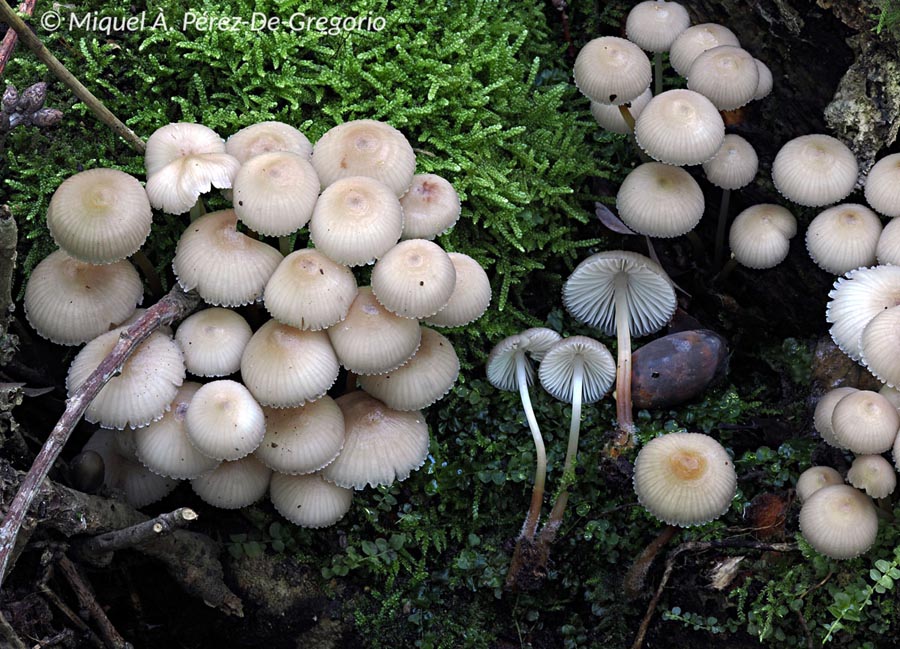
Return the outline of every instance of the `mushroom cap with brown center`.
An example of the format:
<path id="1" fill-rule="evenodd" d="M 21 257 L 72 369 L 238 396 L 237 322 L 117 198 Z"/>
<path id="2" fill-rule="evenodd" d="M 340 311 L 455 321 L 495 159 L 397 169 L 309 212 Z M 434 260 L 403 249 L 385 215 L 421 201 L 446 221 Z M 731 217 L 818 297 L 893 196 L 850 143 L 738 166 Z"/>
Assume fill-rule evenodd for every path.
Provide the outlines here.
<path id="1" fill-rule="evenodd" d="M 635 138 L 642 149 L 651 157 L 660 162 L 677 166 L 700 164 L 714 157 L 722 145 L 725 134 L 724 122 L 717 109 L 709 99 L 691 90 L 677 89 L 664 92 L 652 98 L 635 122 Z"/>
<path id="2" fill-rule="evenodd" d="M 98 168 L 78 173 L 63 181 L 51 198 L 47 213 L 47 225 L 57 245 L 75 259 L 95 264 L 106 264 L 126 258 L 140 249 L 150 232 L 152 221 L 152 210 L 146 192 L 137 179 L 119 170 Z"/>
<path id="3" fill-rule="evenodd" d="M 779 149 L 772 166 L 772 176 L 776 189 L 789 200 L 804 206 L 816 207 L 837 203 L 853 191 L 858 175 L 858 164 L 852 151 L 838 139 L 822 134 L 809 134 L 792 139 Z"/>
<path id="4" fill-rule="evenodd" d="M 592 39 L 579 51 L 574 66 L 574 79 L 576 85 L 582 93 L 592 100 L 604 104 L 621 105 L 630 102 L 639 96 L 649 87 L 652 77 L 651 63 L 639 46 L 625 39 L 609 36 Z"/>
<path id="5" fill-rule="evenodd" d="M 639 452 L 634 467 L 634 488 L 640 502 L 649 512 L 667 524 L 685 527 L 705 523 L 717 518 L 726 512 L 736 491 L 737 479 L 732 460 L 723 447 L 711 437 L 697 433 L 670 433 L 649 441 Z"/>
<path id="6" fill-rule="evenodd" d="M 765 269 L 774 267 L 786 258 L 790 247 L 790 239 L 797 233 L 797 220 L 785 207 L 773 204 L 759 204 L 746 209 L 737 216 L 732 224 L 729 235 L 729 245 L 736 260 L 744 266 L 755 269 Z"/>
<path id="7" fill-rule="evenodd" d="M 376 263 L 371 274 L 371 287 L 378 301 L 391 312 L 406 318 L 426 318 L 434 315 L 447 304 L 455 288 L 455 267 L 446 252 L 435 243 L 422 239 L 409 239 L 399 243 L 388 251 Z"/>
<path id="8" fill-rule="evenodd" d="M 368 485 L 374 486 L 385 485 L 408 478 L 411 472 L 422 466 L 427 458 L 429 444 L 428 427 L 421 412 L 403 412 L 391 409 L 381 402 L 361 391 L 354 391 L 339 397 L 336 401 L 344 415 L 345 427 L 345 443 L 340 455 L 322 471 L 323 477 L 330 482 L 346 488 L 361 489 Z"/>
<path id="9" fill-rule="evenodd" d="M 676 237 L 691 231 L 701 220 L 705 207 L 703 192 L 689 173 L 679 167 L 648 161 L 631 171 L 621 185 L 616 198 L 616 204 L 620 219 L 634 231 L 648 236 L 665 238 Z"/>
<path id="10" fill-rule="evenodd" d="M 254 157 L 265 153 L 285 151 L 293 153 L 308 161 L 311 157 L 313 147 L 305 135 L 295 128 L 287 124 L 276 121 L 267 121 L 254 124 L 241 129 L 229 137 L 225 143 L 225 152 L 238 159 L 242 165 Z"/>
<path id="11" fill-rule="evenodd" d="M 332 399 L 326 395 L 317 400 L 298 407 L 280 409 L 264 407 L 266 430 L 265 437 L 255 452 L 258 459 L 275 471 L 286 474 L 308 474 L 322 469 L 335 459 L 343 446 L 344 436 L 344 420 L 340 409 Z"/>
<path id="12" fill-rule="evenodd" d="M 874 543 L 878 529 L 878 517 L 871 499 L 860 491 L 847 485 L 835 485 L 822 488 L 811 495 L 801 508 L 799 520 L 800 529 L 804 537 L 814 549 L 824 555 L 834 559 L 848 559 L 858 556 L 868 550 Z"/>
<path id="13" fill-rule="evenodd" d="M 193 314 L 184 320 L 178 327 L 175 337 L 184 354 L 186 370 L 196 376 L 213 377 L 225 376 L 236 372 L 240 367 L 240 359 L 246 345 L 252 335 L 252 331 L 246 320 L 236 312 L 218 307 L 212 307 Z"/>
<path id="14" fill-rule="evenodd" d="M 627 38 L 645 50 L 653 52 L 663 52 L 668 50 L 678 35 L 690 26 L 690 18 L 685 8 L 680 3 L 661 0 L 646 0 L 635 5 L 628 14 L 625 27 Z"/>
<path id="15" fill-rule="evenodd" d="M 24 306 L 26 318 L 39 335 L 57 344 L 76 345 L 89 341 L 124 321 L 132 315 L 143 294 L 143 286 L 139 275 L 129 261 L 124 261 L 98 266 L 76 260 L 61 250 L 56 250 L 35 266 L 25 287 Z"/>
<path id="16" fill-rule="evenodd" d="M 887 216 L 894 217 L 900 216 L 900 153 L 896 153 L 887 156 L 878 161 L 869 171 L 866 178 L 865 191 L 865 197 L 870 206 L 876 211 Z"/>
<path id="17" fill-rule="evenodd" d="M 672 44 L 670 51 L 670 62 L 675 71 L 682 76 L 687 77 L 694 61 L 703 52 L 722 45 L 740 46 L 738 39 L 732 31 L 726 27 L 712 23 L 705 23 L 692 26 L 681 32 Z"/>
<path id="18" fill-rule="evenodd" d="M 399 197 L 406 193 L 412 182 L 415 171 L 415 154 L 407 139 L 400 131 L 386 123 L 374 120 L 366 119 L 351 121 L 335 126 L 324 134 L 315 145 L 313 150 L 312 163 L 317 172 L 323 188 L 327 188 L 340 179 L 357 176 L 366 176 L 377 180 L 389 187 L 395 196 Z"/>
<path id="19" fill-rule="evenodd" d="M 860 267 L 874 264 L 876 260 L 876 251 L 882 230 L 882 225 L 877 215 L 867 207 L 857 204 L 840 204 L 827 209 L 818 214 L 809 224 L 806 234 L 806 244 L 808 252 L 815 263 L 828 272 L 839 275 Z"/>
<path id="20" fill-rule="evenodd" d="M 424 239 L 431 240 L 449 230 L 456 223 L 460 216 L 461 208 L 459 196 L 450 182 L 440 176 L 430 173 L 414 175 L 409 191 L 400 199 L 404 218 L 402 239 Z"/>

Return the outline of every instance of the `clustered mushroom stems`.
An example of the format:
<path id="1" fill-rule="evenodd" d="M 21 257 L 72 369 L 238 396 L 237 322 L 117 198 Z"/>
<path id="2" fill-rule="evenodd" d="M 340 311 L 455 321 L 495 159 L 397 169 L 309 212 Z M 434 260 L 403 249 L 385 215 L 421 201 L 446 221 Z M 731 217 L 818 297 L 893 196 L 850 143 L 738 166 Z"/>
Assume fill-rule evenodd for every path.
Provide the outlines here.
<path id="1" fill-rule="evenodd" d="M 724 252 L 725 239 L 730 201 L 731 189 L 723 189 L 718 218 L 715 243 L 714 258 L 714 267 L 719 268 L 722 264 L 722 259 Z"/>
<path id="2" fill-rule="evenodd" d="M 543 500 L 546 475 L 546 452 L 545 447 L 532 405 L 528 388 L 524 350 L 518 350 L 516 354 L 516 364 L 517 380 L 520 396 L 536 449 L 536 466 L 534 483 L 530 507 L 523 526 L 521 537 L 531 539 L 535 536 Z"/>
<path id="3" fill-rule="evenodd" d="M 642 162 L 649 162 L 651 159 L 644 151 L 637 142 L 634 132 L 635 130 L 635 119 L 630 111 L 631 102 L 628 102 L 617 107 L 629 130 L 628 138 Z"/>
<path id="4" fill-rule="evenodd" d="M 627 298 L 627 274 L 619 273 L 616 277 L 614 286 L 615 296 L 617 344 L 617 369 L 615 398 L 616 404 L 618 429 L 619 433 L 615 440 L 616 446 L 631 445 L 634 441 L 635 427 L 633 421 L 631 387 L 632 374 L 631 365 L 631 355 L 630 315 Z"/>

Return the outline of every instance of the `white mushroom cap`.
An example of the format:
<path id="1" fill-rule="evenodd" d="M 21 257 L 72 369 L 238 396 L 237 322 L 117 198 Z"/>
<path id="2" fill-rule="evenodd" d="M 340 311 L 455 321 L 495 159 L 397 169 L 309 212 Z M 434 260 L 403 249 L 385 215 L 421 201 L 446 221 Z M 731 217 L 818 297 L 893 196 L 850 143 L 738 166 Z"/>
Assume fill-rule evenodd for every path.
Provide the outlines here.
<path id="1" fill-rule="evenodd" d="M 731 226 L 729 237 L 729 245 L 736 260 L 744 266 L 755 269 L 765 269 L 774 267 L 786 258 L 790 245 L 789 241 L 797 233 L 797 222 L 794 216 L 784 207 L 772 204 L 759 204 L 746 209 L 737 216 Z"/>
<path id="2" fill-rule="evenodd" d="M 328 186 L 318 198 L 309 227 L 310 237 L 320 251 L 338 263 L 354 266 L 370 264 L 393 247 L 401 237 L 403 225 L 403 214 L 400 202 L 389 187 L 370 177 L 356 176 L 341 179 Z"/>
<path id="3" fill-rule="evenodd" d="M 318 174 L 322 187 L 326 188 L 341 179 L 357 176 L 366 176 L 377 180 L 389 187 L 396 197 L 402 196 L 410 188 L 415 170 L 415 153 L 404 135 L 387 123 L 367 119 L 350 121 L 336 126 L 325 133 L 313 148 L 312 163 Z"/>
<path id="4" fill-rule="evenodd" d="M 109 428 L 122 429 L 126 427 L 137 428 L 161 418 L 173 400 L 186 375 L 181 351 L 172 338 L 156 330 L 140 344 L 124 364 L 120 373 L 107 383 L 87 408 L 84 416 L 87 421 Z M 94 371 L 117 344 L 122 330 L 116 329 L 99 336 L 87 344 L 72 361 L 66 380 L 66 386 L 70 398 Z"/>
<path id="5" fill-rule="evenodd" d="M 595 254 L 581 262 L 566 281 L 563 291 L 563 301 L 566 308 L 577 320 L 598 328 L 606 335 L 616 335 L 615 298 L 615 283 L 622 282 L 629 293 L 629 328 L 632 336 L 645 336 L 660 330 L 673 316 L 677 303 L 671 281 L 661 267 L 650 259 L 637 253 L 622 251 L 608 251 Z"/>
<path id="6" fill-rule="evenodd" d="M 226 152 L 237 159 L 243 164 L 254 157 L 265 153 L 283 151 L 290 152 L 300 156 L 305 160 L 309 160 L 312 154 L 312 145 L 306 137 L 297 129 L 285 123 L 274 121 L 268 121 L 254 124 L 241 129 L 229 137 L 225 144 Z"/>
<path id="7" fill-rule="evenodd" d="M 854 459 L 853 463 L 847 475 L 848 482 L 857 488 L 863 490 L 872 498 L 884 498 L 890 495 L 895 489 L 897 480 L 894 468 L 882 455 L 860 455 Z"/>
<path id="8" fill-rule="evenodd" d="M 873 209 L 882 214 L 892 217 L 900 216 L 900 153 L 886 156 L 877 162 L 869 171 L 866 178 L 865 195 L 866 200 Z"/>
<path id="9" fill-rule="evenodd" d="M 460 198 L 450 182 L 435 174 L 425 173 L 414 175 L 409 191 L 400 199 L 404 220 L 401 239 L 424 239 L 431 240 L 449 230 L 459 219 L 461 211 Z"/>
<path id="10" fill-rule="evenodd" d="M 243 164 L 234 179 L 233 188 L 233 198 L 234 210 L 238 218 L 251 229 L 261 234 L 271 236 L 286 236 L 300 229 L 310 220 L 319 192 L 319 180 L 313 167 L 305 158 L 291 152 L 274 152 L 258 155 Z"/>
<path id="11" fill-rule="evenodd" d="M 759 69 L 753 56 L 742 48 L 730 45 L 721 45 L 705 51 L 698 56 L 692 64 L 688 76 L 688 88 L 705 96 L 720 110 L 734 110 L 753 100 L 759 85 Z"/>
<path id="12" fill-rule="evenodd" d="M 701 219 L 705 208 L 703 192 L 689 173 L 679 167 L 652 162 L 639 165 L 627 175 L 617 194 L 616 204 L 620 219 L 634 231 L 649 236 L 667 238 L 679 236 L 693 230 Z"/>
<path id="13" fill-rule="evenodd" d="M 179 240 L 172 266 L 177 279 L 184 290 L 194 289 L 210 304 L 224 306 L 239 306 L 253 302 L 261 296 L 268 281 L 283 258 L 277 249 L 236 231 L 237 218 L 233 210 L 221 210 L 204 215 L 190 224 Z"/>
<path id="14" fill-rule="evenodd" d="M 860 390 L 844 397 L 835 406 L 832 416 L 832 426 L 835 438 L 844 447 L 857 454 L 876 454 L 885 452 L 891 448 L 900 428 L 900 414 L 887 398 L 876 392 L 865 390 Z"/>
<path id="15" fill-rule="evenodd" d="M 839 473 L 833 468 L 826 466 L 814 466 L 804 471 L 798 478 L 796 486 L 796 492 L 801 503 L 805 502 L 814 493 L 823 487 L 834 485 L 840 485 L 844 483 L 843 479 Z"/>
<path id="16" fill-rule="evenodd" d="M 668 2 L 664 0 L 646 0 L 633 7 L 626 18 L 626 32 L 627 38 L 645 50 L 653 52 L 663 52 L 668 50 L 678 35 L 690 26 L 690 18 L 685 8 L 676 2 Z"/>
<path id="17" fill-rule="evenodd" d="M 266 309 L 276 320 L 299 329 L 316 331 L 330 327 L 344 319 L 358 291 L 355 277 L 349 268 L 335 262 L 318 250 L 309 248 L 295 251 L 285 257 L 270 278 L 265 288 L 264 299 Z"/>
<path id="18" fill-rule="evenodd" d="M 326 333 L 300 330 L 269 319 L 252 337 L 244 349 L 240 365 L 243 382 L 260 404 L 280 408 L 299 406 L 308 401 L 314 401 L 326 393 L 336 380 L 340 369 L 337 357 Z"/>
<path id="19" fill-rule="evenodd" d="M 455 288 L 455 267 L 446 252 L 435 243 L 422 239 L 410 239 L 399 243 L 387 252 L 376 263 L 371 274 L 371 287 L 378 301 L 391 312 L 405 318 L 426 318 L 434 315 L 447 304 Z"/>
<path id="20" fill-rule="evenodd" d="M 76 345 L 86 342 L 109 330 L 110 326 L 118 325 L 131 315 L 142 298 L 143 288 L 140 276 L 127 260 L 101 266 L 92 265 L 74 259 L 61 250 L 56 250 L 35 266 L 25 287 L 24 308 L 27 319 L 38 334 L 57 344 Z"/>
<path id="21" fill-rule="evenodd" d="M 703 170 L 708 180 L 714 185 L 723 189 L 732 190 L 737 190 L 751 183 L 755 177 L 758 169 L 758 156 L 752 145 L 739 135 L 727 134 L 724 139 L 722 145 L 713 158 L 703 163 Z"/>
<path id="22" fill-rule="evenodd" d="M 863 331 L 860 341 L 861 355 L 861 361 L 871 373 L 890 387 L 900 387 L 900 329 L 900 305 L 883 311 L 870 320 Z"/>
<path id="23" fill-rule="evenodd" d="M 465 254 L 450 252 L 448 255 L 454 267 L 456 279 L 453 291 L 446 305 L 435 314 L 425 319 L 426 323 L 436 326 L 445 327 L 463 326 L 480 318 L 489 306 L 492 294 L 490 282 L 485 271 L 477 261 Z"/>
<path id="24" fill-rule="evenodd" d="M 295 524 L 309 528 L 323 528 L 334 524 L 346 514 L 352 502 L 353 490 L 340 487 L 324 480 L 320 474 L 293 476 L 276 473 L 272 476 L 270 487 L 270 497 L 275 508 L 280 514 Z"/>
<path id="25" fill-rule="evenodd" d="M 235 460 L 245 457 L 258 447 L 265 433 L 265 423 L 263 411 L 246 387 L 239 383 L 229 380 L 218 380 L 206 384 L 195 393 L 186 413 L 184 424 L 191 442 L 204 455 L 221 460 Z"/>
<path id="26" fill-rule="evenodd" d="M 150 233 L 152 218 L 152 211 L 146 192 L 137 179 L 119 170 L 98 168 L 78 173 L 63 181 L 51 198 L 47 213 L 47 225 L 57 245 L 75 259 L 95 264 L 106 264 L 123 259 L 138 251 Z"/>
<path id="27" fill-rule="evenodd" d="M 878 529 L 878 517 L 871 499 L 860 491 L 846 485 L 835 485 L 822 488 L 814 493 L 803 505 L 800 512 L 799 524 L 802 534 L 815 550 L 833 559 L 847 559 L 855 557 L 867 551 L 874 543 Z"/>
<path id="28" fill-rule="evenodd" d="M 841 204 L 824 210 L 811 221 L 806 232 L 806 244 L 808 252 L 815 263 L 828 272 L 838 275 L 862 266 L 867 266 L 875 263 L 877 246 L 882 230 L 882 225 L 877 215 L 865 206 L 857 204 Z"/>
<path id="29" fill-rule="evenodd" d="M 590 107 L 592 115 L 599 126 L 611 132 L 622 134 L 627 134 L 632 132 L 631 128 L 624 118 L 618 106 L 601 103 L 591 100 Z M 629 111 L 634 119 L 638 118 L 643 109 L 653 97 L 651 90 L 647 88 L 644 92 L 632 101 L 629 106 Z"/>
<path id="30" fill-rule="evenodd" d="M 900 409 L 900 389 L 884 385 L 879 391 L 879 393 L 886 397 L 899 411 Z"/>
<path id="31" fill-rule="evenodd" d="M 429 444 L 428 429 L 421 412 L 403 412 L 391 409 L 362 391 L 354 391 L 339 397 L 336 401 L 344 415 L 345 425 L 345 443 L 340 455 L 322 471 L 323 477 L 330 482 L 346 488 L 361 489 L 368 485 L 374 486 L 385 485 L 408 478 L 410 473 L 423 465 L 427 457 Z"/>
<path id="32" fill-rule="evenodd" d="M 724 448 L 714 438 L 698 433 L 670 433 L 652 440 L 643 447 L 636 458 L 634 468 L 634 487 L 640 503 L 653 515 L 667 524 L 685 527 L 702 524 L 718 518 L 727 511 L 736 492 L 737 479 L 732 460 Z"/>
<path id="33" fill-rule="evenodd" d="M 222 462 L 217 468 L 192 480 L 191 485 L 195 493 L 206 503 L 224 509 L 235 509 L 251 505 L 264 496 L 268 489 L 272 471 L 253 456 L 251 455 L 238 460 Z"/>
<path id="34" fill-rule="evenodd" d="M 758 70 L 759 80 L 756 92 L 754 95 L 753 100 L 761 100 L 771 93 L 774 84 L 773 75 L 769 67 L 764 63 L 758 59 L 754 59 Z"/>
<path id="35" fill-rule="evenodd" d="M 704 51 L 723 45 L 740 46 L 738 39 L 730 29 L 721 25 L 710 23 L 704 23 L 687 28 L 676 38 L 670 49 L 670 62 L 675 71 L 682 76 L 688 76 L 691 66 L 696 58 Z"/>
<path id="36" fill-rule="evenodd" d="M 357 374 L 380 374 L 394 370 L 411 358 L 418 348 L 421 336 L 420 327 L 417 321 L 395 315 L 386 309 L 377 301 L 370 287 L 360 287 L 358 295 L 353 302 L 345 319 L 326 330 L 339 360 L 349 370 Z"/>
<path id="37" fill-rule="evenodd" d="M 189 211 L 201 194 L 209 192 L 212 187 L 230 188 L 241 163 L 225 152 L 225 143 L 213 130 L 200 124 L 184 123 L 172 123 L 159 128 L 148 138 L 145 153 L 145 165 L 147 173 L 147 184 L 146 189 L 151 205 L 171 214 L 180 214 Z"/>
<path id="38" fill-rule="evenodd" d="M 384 374 L 364 376 L 359 376 L 359 384 L 368 393 L 385 403 L 388 407 L 403 411 L 414 411 L 424 409 L 440 399 L 450 391 L 458 376 L 460 367 L 458 358 L 451 342 L 437 331 L 422 327 L 421 332 L 421 344 L 410 360 L 395 370 Z"/>
<path id="39" fill-rule="evenodd" d="M 574 66 L 574 79 L 576 85 L 582 93 L 592 100 L 603 104 L 621 105 L 633 101 L 649 87 L 652 77 L 651 63 L 640 47 L 629 41 L 618 37 L 606 36 L 590 40 L 578 53 Z"/>
<path id="40" fill-rule="evenodd" d="M 184 353 L 185 365 L 188 371 L 196 376 L 213 377 L 225 376 L 238 371 L 245 346 L 252 336 L 252 331 L 246 320 L 239 314 L 228 309 L 213 307 L 198 312 L 185 319 L 179 326 L 174 338 Z"/>
<path id="41" fill-rule="evenodd" d="M 887 264 L 900 265 L 900 219 L 894 218 L 883 229 L 878 241 L 876 248 L 876 257 L 879 264 Z"/>
<path id="42" fill-rule="evenodd" d="M 826 393 L 819 399 L 814 412 L 814 426 L 817 431 L 828 444 L 840 448 L 845 448 L 835 437 L 832 425 L 832 417 L 834 409 L 838 402 L 846 396 L 853 393 L 857 392 L 858 388 L 848 387 L 841 387 L 832 390 Z"/>
<path id="43" fill-rule="evenodd" d="M 340 452 L 344 441 L 344 420 L 340 409 L 328 395 L 299 407 L 282 409 L 264 408 L 266 432 L 262 442 L 255 452 L 256 457 L 273 470 L 285 474 L 307 474 L 320 470 L 335 459 Z"/>
<path id="44" fill-rule="evenodd" d="M 826 320 L 833 325 L 830 330 L 831 337 L 841 350 L 856 361 L 861 358 L 860 340 L 864 329 L 871 319 L 884 310 L 900 304 L 900 266 L 885 265 L 852 270 L 843 277 L 837 279 L 829 295 L 830 300 L 826 309 Z"/>
<path id="45" fill-rule="evenodd" d="M 186 412 L 191 400 L 201 385 L 194 382 L 184 382 L 163 418 L 139 430 L 134 436 L 137 457 L 143 465 L 155 473 L 174 479 L 192 479 L 218 466 L 219 460 L 205 456 L 194 447 L 188 438 L 184 423 Z"/>
<path id="46" fill-rule="evenodd" d="M 591 338 L 583 336 L 572 336 L 558 341 L 549 349 L 540 364 L 539 373 L 540 382 L 544 389 L 557 399 L 567 403 L 573 403 L 574 378 L 576 371 L 582 372 L 582 402 L 587 404 L 599 401 L 610 389 L 615 381 L 616 371 L 616 363 L 608 349 L 601 343 Z"/>
<path id="47" fill-rule="evenodd" d="M 772 176 L 776 189 L 788 199 L 801 205 L 814 207 L 828 205 L 840 201 L 853 191 L 858 175 L 858 165 L 854 154 L 848 147 L 835 138 L 822 134 L 812 134 L 798 137 L 786 143 L 778 152 L 772 166 Z"/>
<path id="48" fill-rule="evenodd" d="M 678 89 L 664 92 L 654 97 L 642 111 L 635 124 L 635 137 L 641 148 L 651 157 L 660 162 L 675 165 L 687 165 L 700 164 L 712 158 L 721 147 L 725 134 L 724 122 L 717 109 L 709 99 L 692 90 Z"/>
<path id="49" fill-rule="evenodd" d="M 524 356 L 524 364 L 526 384 L 530 386 L 534 379 L 534 371 L 528 356 L 536 362 L 540 362 L 546 354 L 562 337 L 556 332 L 547 328 L 531 328 L 520 333 L 506 338 L 497 343 L 489 354 L 486 364 L 486 375 L 490 383 L 498 389 L 509 391 L 518 391 L 517 367 L 519 355 Z"/>

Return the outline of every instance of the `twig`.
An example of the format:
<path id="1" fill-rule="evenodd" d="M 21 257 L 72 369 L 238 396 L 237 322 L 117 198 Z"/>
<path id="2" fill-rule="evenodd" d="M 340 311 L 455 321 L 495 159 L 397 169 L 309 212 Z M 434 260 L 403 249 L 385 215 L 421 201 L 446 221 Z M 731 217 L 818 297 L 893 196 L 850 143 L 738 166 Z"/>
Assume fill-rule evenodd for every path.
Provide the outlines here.
<path id="1" fill-rule="evenodd" d="M 12 303 L 11 292 L 15 267 L 17 240 L 17 226 L 7 205 L 0 205 L 0 320 L 4 320 Z M 0 325 L 5 332 L 5 323 Z"/>
<path id="2" fill-rule="evenodd" d="M 651 621 L 663 591 L 669 580 L 674 569 L 675 560 L 679 554 L 690 551 L 696 552 L 720 548 L 746 548 L 767 551 L 786 552 L 798 550 L 798 545 L 790 543 L 777 543 L 773 544 L 741 539 L 725 539 L 720 541 L 698 542 L 685 542 L 676 547 L 668 554 L 663 575 L 659 585 L 650 602 L 631 649 L 641 649 Z"/>
<path id="3" fill-rule="evenodd" d="M 133 649 L 133 646 L 124 639 L 115 628 L 102 608 L 97 601 L 89 584 L 84 580 L 76 566 L 63 554 L 56 563 L 70 585 L 78 600 L 81 608 L 87 611 L 97 624 L 104 642 L 109 649 Z"/>
<path id="4" fill-rule="evenodd" d="M 43 44 L 5 0 L 0 3 L 0 19 L 19 35 L 17 36 L 53 74 L 68 87 L 91 111 L 100 120 L 126 141 L 138 152 L 143 154 L 145 150 L 145 142 L 122 122 L 95 96 L 68 71 L 65 67 Z"/>
<path id="5" fill-rule="evenodd" d="M 87 540 L 80 546 L 79 551 L 85 554 L 102 555 L 111 553 L 115 551 L 132 547 L 153 539 L 169 534 L 193 521 L 199 517 L 192 509 L 184 507 L 169 513 L 162 514 L 150 520 L 119 530 L 99 535 Z"/>
<path id="6" fill-rule="evenodd" d="M 2 74 L 11 56 L 16 44 L 18 37 L 16 31 L 9 29 L 0 43 L 0 74 Z M 19 5 L 18 10 L 27 16 L 32 15 L 36 0 L 25 0 Z"/>
<path id="7" fill-rule="evenodd" d="M 179 320 L 199 305 L 200 297 L 194 292 L 186 293 L 176 286 L 163 298 L 120 334 L 119 342 L 95 370 L 66 402 L 66 409 L 47 439 L 9 507 L 0 527 L 0 586 L 5 578 L 8 564 L 18 531 L 38 490 L 87 407 L 107 382 L 117 374 L 140 343 L 159 327 Z"/>
<path id="8" fill-rule="evenodd" d="M 11 649 L 27 649 L 15 631 L 0 611 L 0 646 L 7 647 Z"/>
<path id="9" fill-rule="evenodd" d="M 100 649 L 105 649 L 104 644 L 96 634 L 87 626 L 85 622 L 66 605 L 58 595 L 45 584 L 41 584 L 39 587 L 40 592 L 74 625 L 87 636 L 92 645 Z"/>

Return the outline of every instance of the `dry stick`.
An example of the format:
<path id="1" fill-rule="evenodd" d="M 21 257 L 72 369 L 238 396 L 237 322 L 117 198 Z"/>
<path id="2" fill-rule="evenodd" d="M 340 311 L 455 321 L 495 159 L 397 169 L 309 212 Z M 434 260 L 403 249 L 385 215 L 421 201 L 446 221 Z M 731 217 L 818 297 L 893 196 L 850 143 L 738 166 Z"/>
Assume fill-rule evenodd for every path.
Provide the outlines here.
<path id="1" fill-rule="evenodd" d="M 0 4 L 0 19 L 19 35 L 17 36 L 53 74 L 68 87 L 91 111 L 99 119 L 127 142 L 137 151 L 143 154 L 145 150 L 145 145 L 144 141 L 107 109 L 100 100 L 81 84 L 45 46 L 26 24 L 4 0 Z"/>
<path id="2" fill-rule="evenodd" d="M 13 549 L 18 531 L 38 490 L 87 407 L 107 382 L 121 371 L 123 365 L 140 343 L 161 326 L 169 324 L 184 317 L 200 304 L 200 296 L 194 292 L 186 293 L 176 286 L 163 298 L 120 334 L 119 341 L 109 354 L 66 402 L 66 410 L 50 434 L 20 486 L 0 526 L 0 587 L 5 578 L 10 556 Z"/>
<path id="3" fill-rule="evenodd" d="M 187 525 L 198 518 L 195 511 L 185 506 L 172 512 L 162 514 L 150 520 L 122 529 L 98 535 L 84 542 L 79 549 L 82 553 L 98 555 L 110 553 L 135 546 L 149 540 L 161 537 Z"/>
<path id="4" fill-rule="evenodd" d="M 15 631 L 0 611 L 0 646 L 7 647 L 11 649 L 27 649 Z"/>
<path id="5" fill-rule="evenodd" d="M 720 541 L 700 542 L 690 542 L 682 543 L 671 551 L 667 557 L 665 568 L 661 581 L 649 605 L 641 624 L 631 649 L 641 649 L 652 618 L 663 591 L 669 580 L 674 569 L 674 562 L 678 555 L 686 551 L 702 551 L 719 548 L 746 548 L 767 551 L 786 552 L 798 550 L 798 545 L 790 543 L 778 543 L 772 544 L 740 539 L 725 539 Z"/>
<path id="6" fill-rule="evenodd" d="M 60 597 L 45 584 L 41 584 L 39 588 L 42 595 L 47 599 L 73 624 L 85 635 L 92 645 L 100 649 L 105 649 L 104 644 L 92 629 L 62 601 Z"/>
<path id="7" fill-rule="evenodd" d="M 78 569 L 64 554 L 58 559 L 57 564 L 76 596 L 82 609 L 87 611 L 97 624 L 105 644 L 110 649 L 133 649 L 133 646 L 122 637 L 111 622 L 105 612 L 99 604 L 90 586 L 81 575 Z"/>
<path id="8" fill-rule="evenodd" d="M 2 74 L 11 56 L 16 44 L 18 37 L 16 31 L 9 29 L 0 43 L 0 74 Z M 31 17 L 36 0 L 24 0 L 18 7 L 19 12 Z"/>

